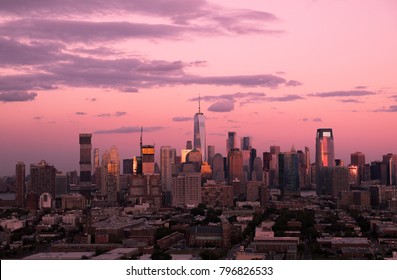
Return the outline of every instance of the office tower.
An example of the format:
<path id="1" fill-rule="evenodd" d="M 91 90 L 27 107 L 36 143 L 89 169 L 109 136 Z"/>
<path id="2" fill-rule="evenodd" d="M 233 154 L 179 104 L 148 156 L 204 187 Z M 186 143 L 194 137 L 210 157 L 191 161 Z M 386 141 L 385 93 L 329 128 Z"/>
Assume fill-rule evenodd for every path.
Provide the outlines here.
<path id="1" fill-rule="evenodd" d="M 163 191 L 165 197 L 164 201 L 164 205 L 166 206 L 170 206 L 171 204 L 172 178 L 172 175 L 173 167 L 175 163 L 175 149 L 173 149 L 169 146 L 162 146 L 160 149 L 160 165 L 161 183 L 162 193 Z"/>
<path id="2" fill-rule="evenodd" d="M 343 160 L 341 159 L 335 159 L 334 166 L 341 167 L 345 166 L 345 164 Z"/>
<path id="3" fill-rule="evenodd" d="M 102 156 L 101 171 L 101 193 L 105 196 L 108 203 L 113 204 L 117 203 L 117 194 L 120 190 L 120 160 L 118 150 L 115 146 L 112 146 L 110 150 L 105 152 Z"/>
<path id="4" fill-rule="evenodd" d="M 254 181 L 263 181 L 263 168 L 262 161 L 260 157 L 256 157 L 253 162 L 253 166 L 252 179 Z"/>
<path id="5" fill-rule="evenodd" d="M 155 147 L 152 145 L 145 145 L 141 147 L 142 161 L 142 174 L 154 174 L 155 151 Z"/>
<path id="6" fill-rule="evenodd" d="M 333 133 L 331 128 L 322 128 L 317 130 L 316 143 L 316 184 L 319 184 L 320 170 L 324 167 L 331 167 L 331 168 L 335 166 L 334 143 Z M 318 193 L 321 192 L 317 186 Z"/>
<path id="7" fill-rule="evenodd" d="M 364 167 L 366 163 L 365 162 L 365 154 L 361 152 L 356 152 L 351 154 L 351 165 L 357 166 L 358 168 L 358 184 L 361 184 L 361 181 L 364 181 Z"/>
<path id="8" fill-rule="evenodd" d="M 248 137 L 246 136 L 241 138 L 241 150 L 251 150 L 252 148 L 252 141 L 251 137 Z"/>
<path id="9" fill-rule="evenodd" d="M 180 206 L 197 207 L 201 202 L 201 173 L 195 172 L 184 172 L 172 178 L 172 206 L 176 207 Z"/>
<path id="10" fill-rule="evenodd" d="M 233 180 L 238 179 L 241 183 L 245 182 L 244 178 L 243 167 L 243 156 L 242 152 L 238 149 L 231 149 L 228 153 L 228 183 L 231 184 Z"/>
<path id="11" fill-rule="evenodd" d="M 198 113 L 195 114 L 194 119 L 194 148 L 200 151 L 201 152 L 203 161 L 207 161 L 207 152 L 206 139 L 205 122 L 205 118 L 203 114 L 200 109 L 200 97 L 199 99 L 199 109 Z"/>
<path id="12" fill-rule="evenodd" d="M 16 165 L 16 176 L 16 205 L 19 207 L 23 208 L 25 205 L 25 170 L 26 168 L 24 163 L 19 161 Z"/>
<path id="13" fill-rule="evenodd" d="M 224 159 L 222 155 L 218 153 L 214 155 L 212 162 L 213 162 L 212 169 L 212 179 L 216 182 L 224 182 L 225 180 L 225 174 L 224 169 L 225 171 L 224 164 Z"/>
<path id="14" fill-rule="evenodd" d="M 255 148 L 251 148 L 250 153 L 250 172 L 251 174 L 254 170 L 254 160 L 255 160 L 257 156 L 257 152 Z M 262 162 L 261 165 L 263 166 Z M 250 179 L 252 179 L 251 176 Z"/>
<path id="15" fill-rule="evenodd" d="M 74 171 L 67 172 L 68 186 L 73 185 L 77 185 L 79 182 L 78 173 L 75 169 Z"/>
<path id="16" fill-rule="evenodd" d="M 123 174 L 133 174 L 133 159 L 123 159 Z"/>
<path id="17" fill-rule="evenodd" d="M 208 148 L 208 153 L 207 160 L 210 166 L 212 167 L 212 160 L 215 154 L 215 146 L 211 145 L 209 145 Z"/>
<path id="18" fill-rule="evenodd" d="M 226 153 L 227 153 L 232 149 L 238 149 L 237 134 L 236 132 L 228 132 L 228 137 L 226 141 Z"/>
<path id="19" fill-rule="evenodd" d="M 63 172 L 58 172 L 56 173 L 55 182 L 55 198 L 60 198 L 62 194 L 63 195 L 68 193 L 67 175 L 62 173 Z"/>
<path id="20" fill-rule="evenodd" d="M 383 158 L 382 162 L 386 164 L 386 174 L 387 178 L 386 183 L 388 185 L 396 185 L 397 183 L 397 155 L 389 153 L 390 154 L 384 155 L 383 154 Z"/>
<path id="21" fill-rule="evenodd" d="M 192 150 L 193 149 L 192 142 L 193 141 L 188 140 L 186 143 L 186 149 L 188 150 Z"/>
<path id="22" fill-rule="evenodd" d="M 92 185 L 91 184 L 91 173 L 92 169 L 91 158 L 91 148 L 92 150 L 91 140 L 92 134 L 80 134 L 79 136 L 80 152 L 80 184 L 88 186 Z"/>
<path id="23" fill-rule="evenodd" d="M 280 152 L 280 146 L 276 146 L 272 145 L 274 146 L 270 146 L 270 153 L 273 154 L 278 155 Z"/>
<path id="24" fill-rule="evenodd" d="M 30 167 L 30 175 L 31 179 L 30 186 L 30 191 L 40 197 L 43 193 L 49 193 L 55 200 L 55 186 L 56 170 L 53 166 L 48 164 L 46 161 L 42 160 L 37 165 L 31 164 Z"/>
<path id="25" fill-rule="evenodd" d="M 299 195 L 300 193 L 299 161 L 299 157 L 294 147 L 292 147 L 291 152 L 279 153 L 279 184 L 283 195 Z"/>

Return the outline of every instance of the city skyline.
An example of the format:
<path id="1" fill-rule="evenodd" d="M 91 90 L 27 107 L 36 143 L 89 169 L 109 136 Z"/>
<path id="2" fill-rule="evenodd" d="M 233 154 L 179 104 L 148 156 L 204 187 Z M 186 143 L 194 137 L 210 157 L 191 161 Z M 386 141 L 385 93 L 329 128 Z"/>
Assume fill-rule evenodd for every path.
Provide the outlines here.
<path id="1" fill-rule="evenodd" d="M 250 136 L 259 156 L 272 145 L 281 146 L 281 151 L 289 151 L 293 145 L 298 149 L 310 148 L 312 163 L 315 155 L 315 131 L 322 127 L 332 127 L 335 138 L 335 157 L 349 163 L 351 154 L 360 151 L 366 155 L 366 161 L 382 160 L 382 155 L 396 152 L 397 125 L 394 121 L 397 110 L 397 58 L 394 54 L 397 44 L 395 33 L 397 4 L 391 0 L 378 2 L 346 1 L 210 1 L 154 0 L 149 2 L 118 0 L 113 5 L 104 1 L 94 0 L 71 4 L 66 0 L 56 2 L 42 0 L 29 3 L 16 1 L 0 3 L 0 131 L 1 155 L 0 176 L 14 175 L 16 163 L 22 161 L 28 166 L 44 160 L 65 172 L 79 169 L 79 150 L 77 136 L 81 133 L 92 133 L 92 148 L 98 148 L 101 154 L 114 144 L 118 147 L 121 159 L 139 155 L 139 128 L 144 127 L 144 144 L 156 146 L 156 162 L 162 146 L 170 146 L 180 151 L 188 140 L 193 141 L 193 122 L 199 94 L 201 102 L 201 111 L 206 117 L 206 145 L 215 146 L 215 152 L 226 156 L 225 141 L 228 131 L 236 131 L 239 137 Z"/>

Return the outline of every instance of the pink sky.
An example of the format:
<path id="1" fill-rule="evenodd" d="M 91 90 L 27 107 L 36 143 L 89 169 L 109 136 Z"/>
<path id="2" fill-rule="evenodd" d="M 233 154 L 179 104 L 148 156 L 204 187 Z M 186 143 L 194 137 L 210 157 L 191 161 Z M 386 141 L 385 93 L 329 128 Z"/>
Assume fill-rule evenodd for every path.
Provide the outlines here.
<path id="1" fill-rule="evenodd" d="M 380 159 L 384 153 L 397 153 L 397 30 L 397 2 L 393 0 L 369 1 L 336 0 L 284 1 L 224 0 L 220 1 L 188 0 L 105 1 L 99 0 L 74 1 L 66 0 L 52 1 L 48 0 L 24 1 L 0 1 L 0 176 L 14 174 L 16 162 L 23 161 L 28 165 L 44 159 L 62 171 L 78 169 L 79 156 L 78 133 L 93 133 L 93 147 L 98 147 L 102 153 L 114 144 L 119 148 L 122 159 L 138 155 L 140 125 L 144 127 L 144 144 L 155 144 L 158 153 L 162 145 L 170 145 L 179 150 L 192 138 L 193 117 L 197 110 L 197 102 L 193 101 L 200 94 L 202 98 L 202 111 L 206 116 L 207 144 L 216 146 L 216 151 L 225 154 L 225 141 L 228 131 L 236 131 L 239 136 L 251 136 L 260 156 L 271 145 L 279 145 L 284 152 L 294 145 L 298 150 L 308 146 L 314 158 L 316 128 L 331 127 L 334 132 L 336 157 L 350 164 L 350 153 L 361 151 L 367 155 L 367 162 Z M 127 133 L 113 133 L 121 130 Z"/>

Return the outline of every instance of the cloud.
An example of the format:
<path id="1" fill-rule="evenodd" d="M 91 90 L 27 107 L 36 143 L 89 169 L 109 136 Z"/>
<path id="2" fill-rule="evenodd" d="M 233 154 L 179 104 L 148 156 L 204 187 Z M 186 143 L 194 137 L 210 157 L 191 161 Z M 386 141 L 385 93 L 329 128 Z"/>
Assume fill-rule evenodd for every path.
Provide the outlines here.
<path id="1" fill-rule="evenodd" d="M 349 91 L 338 91 L 324 92 L 308 94 L 308 96 L 319 97 L 340 97 L 359 96 L 364 96 L 375 95 L 376 93 L 374 92 L 362 90 L 351 90 Z"/>
<path id="2" fill-rule="evenodd" d="M 285 95 L 287 96 L 275 97 L 267 97 L 266 100 L 270 102 L 285 102 L 298 100 L 302 99 L 306 99 L 298 95 Z"/>
<path id="3" fill-rule="evenodd" d="M 86 115 L 86 113 L 84 112 L 75 112 L 76 115 Z"/>
<path id="4" fill-rule="evenodd" d="M 40 120 L 44 118 L 40 116 L 39 116 L 33 117 L 34 120 Z"/>
<path id="5" fill-rule="evenodd" d="M 177 116 L 178 117 L 174 117 L 173 116 L 172 121 L 176 122 L 180 122 L 191 121 L 193 120 L 193 117 L 189 117 Z"/>
<path id="6" fill-rule="evenodd" d="M 303 118 L 302 121 L 305 122 L 310 122 L 308 121 L 315 122 L 322 122 L 322 119 L 318 117 L 316 118 Z"/>
<path id="7" fill-rule="evenodd" d="M 286 86 L 298 86 L 302 85 L 302 83 L 298 81 L 294 80 L 289 80 L 286 84 Z"/>
<path id="8" fill-rule="evenodd" d="M 202 101 L 209 101 L 207 102 L 214 101 L 225 100 L 234 101 L 240 99 L 246 99 L 244 98 L 253 99 L 263 99 L 266 95 L 265 93 L 255 92 L 251 92 L 245 93 L 237 92 L 239 93 L 229 94 L 225 94 L 213 96 L 214 95 L 206 96 L 201 96 L 200 99 Z M 196 97 L 191 99 L 189 100 L 191 101 L 198 101 L 200 97 Z"/>
<path id="9" fill-rule="evenodd" d="M 358 85 L 360 86 L 356 86 L 355 89 L 366 89 L 367 87 L 368 86 L 364 86 Z"/>
<path id="10" fill-rule="evenodd" d="M 0 93 L 0 102 L 5 102 L 3 103 L 10 102 L 17 102 L 32 101 L 36 98 L 37 94 L 38 93 L 31 92 L 31 93 L 23 91 L 10 91 L 8 92 L 4 92 Z"/>
<path id="11" fill-rule="evenodd" d="M 341 100 L 337 100 L 337 101 L 345 103 L 362 103 L 362 102 L 356 99 L 339 99 Z"/>
<path id="12" fill-rule="evenodd" d="M 97 117 L 106 117 L 104 118 L 111 117 L 119 117 L 123 116 L 127 114 L 127 112 L 117 111 L 117 112 L 110 114 L 112 113 L 106 113 L 98 114 Z"/>
<path id="13" fill-rule="evenodd" d="M 373 111 L 375 112 L 397 112 L 397 105 L 391 105 L 387 108 L 384 108 L 386 107 L 376 110 Z"/>
<path id="14" fill-rule="evenodd" d="M 135 126 L 133 127 L 122 127 L 113 129 L 105 130 L 99 130 L 92 132 L 95 134 L 123 134 L 136 133 L 140 133 L 141 131 L 141 127 Z M 144 127 L 144 131 L 146 132 L 150 132 L 157 131 L 162 129 L 164 128 L 159 126 L 157 127 Z"/>
<path id="15" fill-rule="evenodd" d="M 208 111 L 217 112 L 229 112 L 234 110 L 234 103 L 233 101 L 229 101 L 225 100 L 227 101 L 220 101 L 213 104 L 208 108 Z"/>

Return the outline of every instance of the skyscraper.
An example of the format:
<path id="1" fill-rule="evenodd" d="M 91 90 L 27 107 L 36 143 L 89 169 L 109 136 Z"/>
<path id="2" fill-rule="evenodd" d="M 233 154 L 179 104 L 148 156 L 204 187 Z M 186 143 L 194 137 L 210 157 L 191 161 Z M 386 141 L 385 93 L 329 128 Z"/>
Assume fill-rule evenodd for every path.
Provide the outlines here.
<path id="1" fill-rule="evenodd" d="M 113 145 L 110 150 L 105 152 L 102 156 L 101 171 L 101 193 L 106 196 L 107 201 L 113 205 L 117 200 L 117 194 L 120 190 L 120 161 L 118 149 Z"/>
<path id="2" fill-rule="evenodd" d="M 92 169 L 91 156 L 91 148 L 92 150 L 91 140 L 92 134 L 80 134 L 79 136 L 80 152 L 80 159 L 79 163 L 80 165 L 80 183 L 82 184 L 91 185 L 91 173 Z"/>
<path id="3" fill-rule="evenodd" d="M 357 166 L 358 170 L 358 184 L 360 184 L 364 179 L 364 174 L 365 158 L 365 154 L 360 152 L 356 152 L 351 154 L 351 165 Z"/>
<path id="4" fill-rule="evenodd" d="M 243 155 L 241 151 L 237 148 L 238 149 L 231 149 L 228 154 L 228 180 L 229 184 L 231 184 L 233 180 L 238 179 L 241 183 L 245 182 L 244 174 L 243 169 Z"/>
<path id="5" fill-rule="evenodd" d="M 213 165 L 211 166 L 212 170 L 212 179 L 216 182 L 224 182 L 225 180 L 225 174 L 224 169 L 225 171 L 224 164 L 224 159 L 222 155 L 218 153 L 216 154 L 215 154 L 212 161 Z"/>
<path id="6" fill-rule="evenodd" d="M 317 189 L 319 192 L 319 185 L 320 181 L 319 178 L 320 174 L 320 170 L 324 167 L 333 167 L 335 166 L 334 143 L 333 132 L 331 128 L 321 128 L 317 130 L 316 143 L 316 178 Z"/>
<path id="7" fill-rule="evenodd" d="M 226 141 L 226 153 L 227 153 L 232 149 L 237 149 L 240 148 L 236 145 L 238 145 L 237 140 L 237 133 L 235 132 L 228 132 L 228 137 Z"/>
<path id="8" fill-rule="evenodd" d="M 25 164 L 22 162 L 18 162 L 16 165 L 16 202 L 18 207 L 24 207 L 25 201 Z"/>
<path id="9" fill-rule="evenodd" d="M 212 160 L 215 154 L 215 146 L 211 145 L 209 145 L 208 148 L 208 153 L 207 160 L 209 164 L 212 168 Z"/>
<path id="10" fill-rule="evenodd" d="M 205 118 L 203 114 L 202 112 L 201 114 L 200 101 L 200 97 L 199 99 L 199 109 L 198 113 L 195 114 L 194 119 L 194 148 L 200 151 L 202 155 L 203 159 L 203 161 L 207 161 L 207 150 L 206 139 L 205 122 Z"/>

